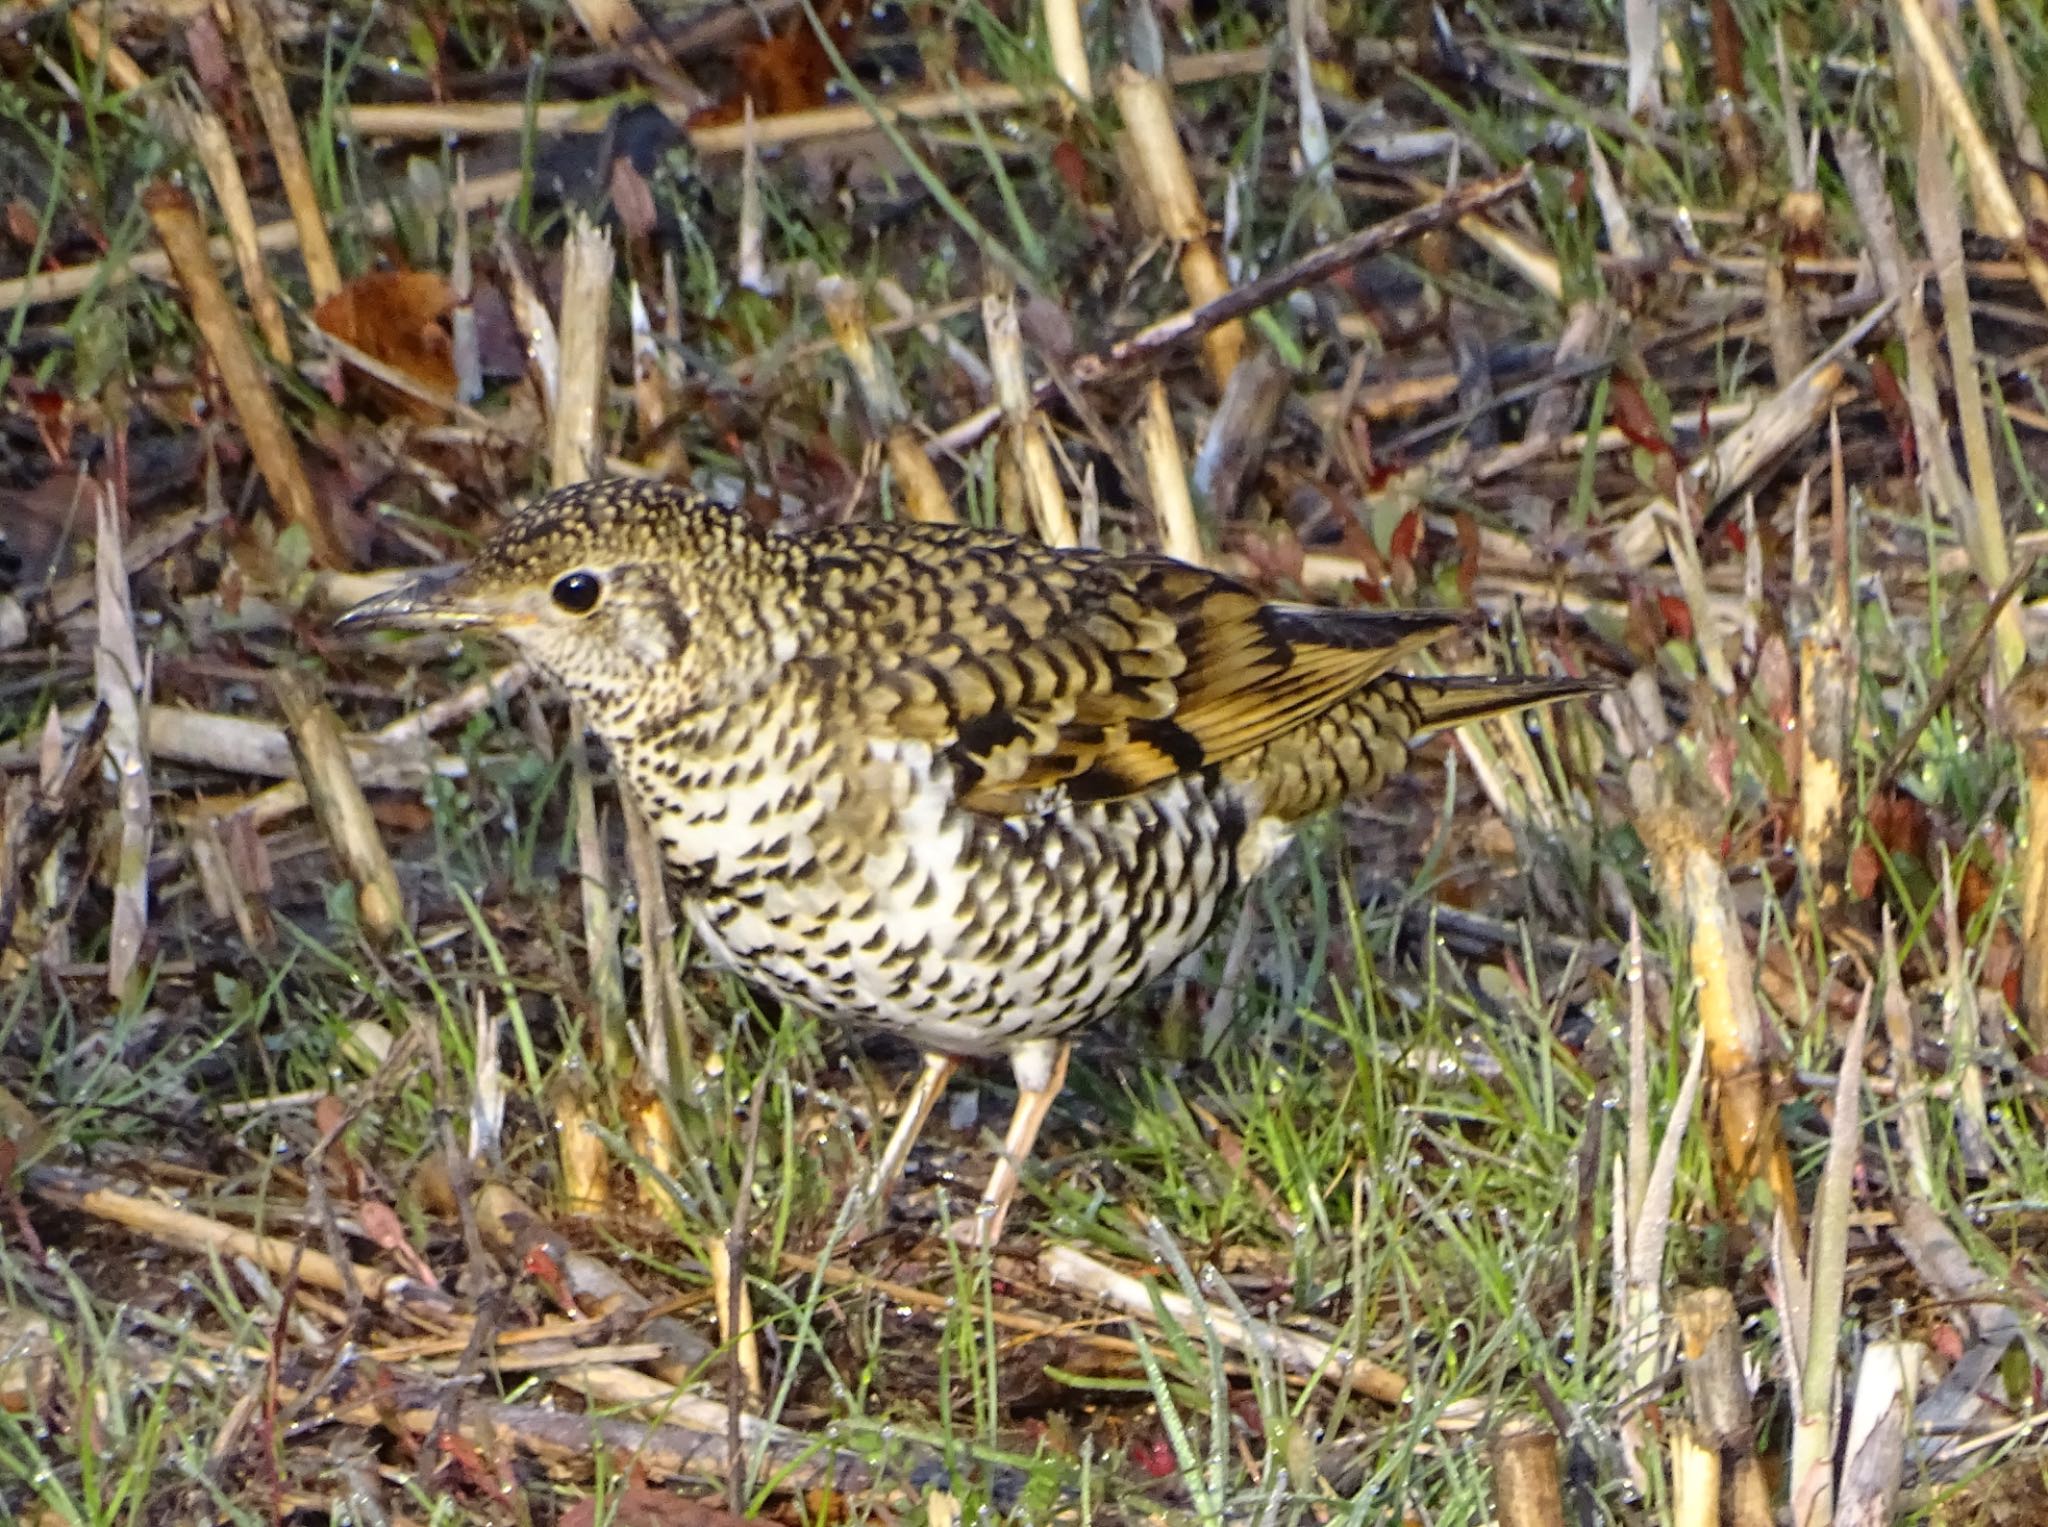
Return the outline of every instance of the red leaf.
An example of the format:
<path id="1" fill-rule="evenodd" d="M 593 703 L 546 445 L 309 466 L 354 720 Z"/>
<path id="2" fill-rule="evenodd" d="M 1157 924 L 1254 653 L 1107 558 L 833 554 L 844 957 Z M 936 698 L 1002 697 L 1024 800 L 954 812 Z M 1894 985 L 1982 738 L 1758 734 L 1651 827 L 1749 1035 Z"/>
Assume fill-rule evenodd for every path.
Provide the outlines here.
<path id="1" fill-rule="evenodd" d="M 1393 561 L 1413 563 L 1422 528 L 1422 516 L 1419 508 L 1407 512 L 1397 524 L 1390 538 L 1389 553 Z"/>
<path id="2" fill-rule="evenodd" d="M 1085 206 L 1090 202 L 1087 168 L 1085 159 L 1079 148 L 1069 139 L 1062 139 L 1053 148 L 1051 165 L 1072 197 Z"/>
<path id="3" fill-rule="evenodd" d="M 1905 474 L 1910 477 L 1917 473 L 1917 444 L 1909 405 L 1897 375 L 1882 355 L 1872 357 L 1870 368 L 1876 398 L 1898 444 Z"/>
<path id="4" fill-rule="evenodd" d="M 1858 842 L 1852 851 L 1849 863 L 1849 879 L 1852 896 L 1857 901 L 1868 900 L 1876 889 L 1881 873 L 1881 864 L 1877 851 L 1867 842 Z"/>
<path id="5" fill-rule="evenodd" d="M 1658 611 L 1668 632 L 1673 639 L 1687 641 L 1692 639 L 1694 630 L 1690 608 L 1682 597 L 1667 594 L 1657 596 Z"/>
<path id="6" fill-rule="evenodd" d="M 1633 380 L 1618 371 L 1613 378 L 1609 396 L 1611 420 L 1630 443 L 1656 456 L 1670 457 L 1675 454 L 1654 413 Z"/>

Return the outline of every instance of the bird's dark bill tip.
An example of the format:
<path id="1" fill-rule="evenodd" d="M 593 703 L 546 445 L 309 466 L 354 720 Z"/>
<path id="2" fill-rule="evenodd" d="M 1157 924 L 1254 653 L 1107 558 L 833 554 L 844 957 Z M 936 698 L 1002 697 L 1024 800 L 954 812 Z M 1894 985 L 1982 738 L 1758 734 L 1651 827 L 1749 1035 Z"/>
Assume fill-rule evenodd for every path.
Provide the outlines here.
<path id="1" fill-rule="evenodd" d="M 455 573 L 441 572 L 427 575 L 361 601 L 342 613 L 335 621 L 336 629 L 352 631 L 456 629 L 481 623 L 481 615 L 449 597 Z"/>

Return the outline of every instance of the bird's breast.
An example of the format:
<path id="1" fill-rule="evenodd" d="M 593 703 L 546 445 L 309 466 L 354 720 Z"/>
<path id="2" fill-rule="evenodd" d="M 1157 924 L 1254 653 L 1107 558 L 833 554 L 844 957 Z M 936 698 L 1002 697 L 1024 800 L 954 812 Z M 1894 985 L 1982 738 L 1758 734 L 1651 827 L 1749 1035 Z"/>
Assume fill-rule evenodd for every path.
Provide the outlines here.
<path id="1" fill-rule="evenodd" d="M 693 738 L 691 748 L 628 748 L 621 762 L 680 880 L 688 920 L 713 954 L 786 999 L 821 1012 L 890 1028 L 927 1047 L 965 1054 L 999 1051 L 1086 1020 L 1168 968 L 1202 937 L 1237 881 L 1245 821 L 1230 794 L 1213 780 L 1181 779 L 1133 799 L 1077 805 L 1050 797 L 1040 809 L 998 817 L 963 809 L 949 765 L 922 742 L 868 739 L 803 745 L 802 727 L 763 721 Z"/>

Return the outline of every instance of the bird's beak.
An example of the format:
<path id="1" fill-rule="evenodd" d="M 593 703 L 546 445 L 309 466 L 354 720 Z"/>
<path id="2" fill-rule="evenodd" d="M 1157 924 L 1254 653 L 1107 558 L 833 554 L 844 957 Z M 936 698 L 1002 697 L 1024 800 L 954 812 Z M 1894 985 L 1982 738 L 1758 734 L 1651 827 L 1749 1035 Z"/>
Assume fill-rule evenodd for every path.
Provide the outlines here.
<path id="1" fill-rule="evenodd" d="M 505 613 L 493 607 L 492 602 L 479 597 L 461 569 L 431 574 L 360 602 L 341 614 L 335 627 L 352 631 L 395 630 L 447 631 L 500 624 Z"/>

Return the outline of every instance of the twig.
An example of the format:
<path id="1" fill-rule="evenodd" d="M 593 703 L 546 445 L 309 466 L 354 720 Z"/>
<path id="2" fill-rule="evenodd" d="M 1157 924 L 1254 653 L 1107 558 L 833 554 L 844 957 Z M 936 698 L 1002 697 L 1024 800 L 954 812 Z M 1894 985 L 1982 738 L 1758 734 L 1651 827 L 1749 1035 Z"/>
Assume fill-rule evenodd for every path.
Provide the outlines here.
<path id="1" fill-rule="evenodd" d="M 1067 370 L 1073 381 L 1088 386 L 1138 366 L 1179 345 L 1247 315 L 1288 294 L 1433 229 L 1440 228 L 1516 193 L 1528 184 L 1532 171 L 1526 166 L 1507 175 L 1468 185 L 1305 255 L 1278 270 L 1229 290 L 1213 301 L 1175 313 L 1100 351 L 1077 359 Z M 991 405 L 936 436 L 926 448 L 936 455 L 969 449 L 1001 421 L 1001 410 Z M 1034 387 L 1034 399 L 1043 405 L 1057 393 L 1056 383 L 1044 379 Z"/>
<path id="2" fill-rule="evenodd" d="M 1038 1269 L 1050 1284 L 1091 1294 L 1132 1314 L 1149 1319 L 1154 1313 L 1154 1299 L 1191 1334 L 1211 1330 L 1224 1342 L 1241 1350 L 1260 1349 L 1292 1371 L 1322 1376 L 1387 1404 L 1405 1404 L 1410 1386 L 1404 1376 L 1315 1337 L 1258 1322 L 1244 1322 L 1227 1310 L 1207 1307 L 1199 1311 L 1185 1296 L 1149 1287 L 1142 1279 L 1115 1271 L 1075 1248 L 1055 1245 L 1041 1253 Z"/>

